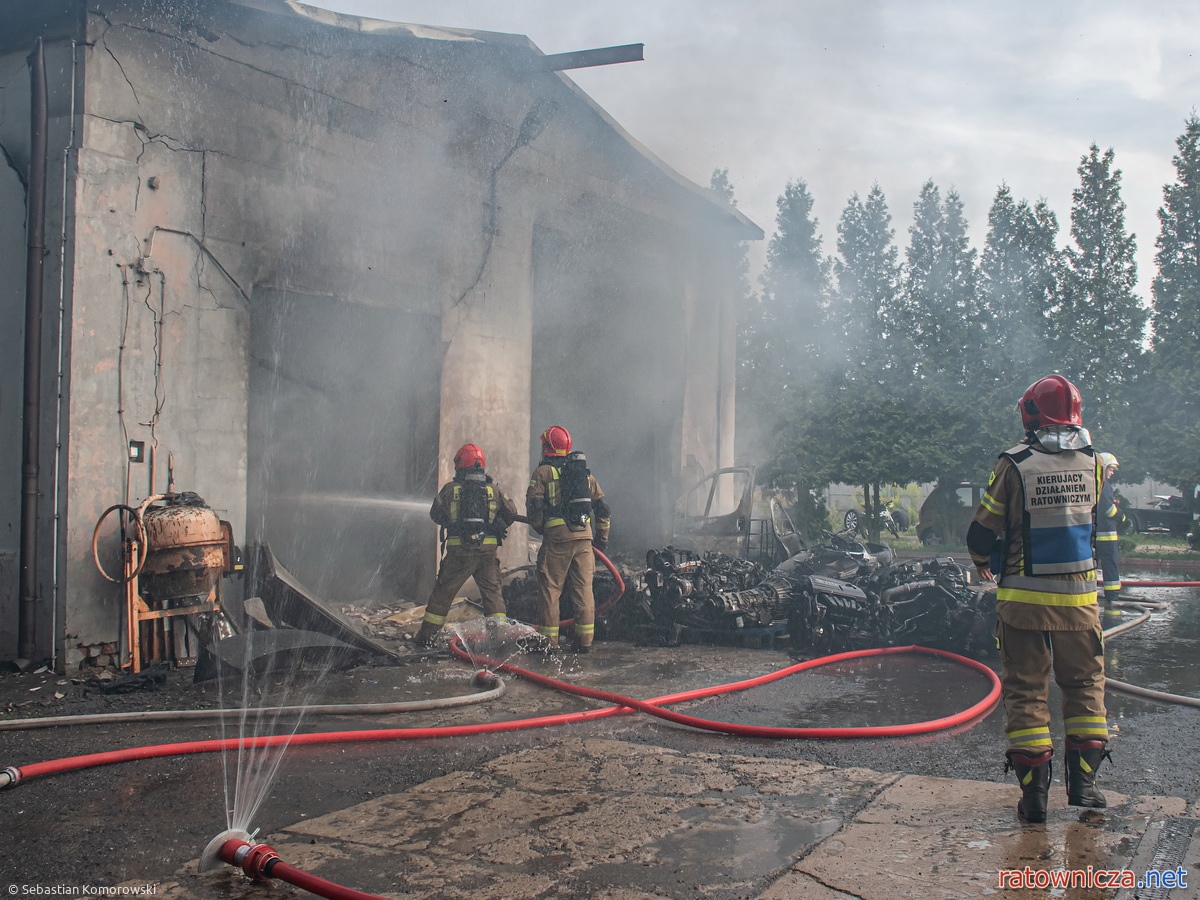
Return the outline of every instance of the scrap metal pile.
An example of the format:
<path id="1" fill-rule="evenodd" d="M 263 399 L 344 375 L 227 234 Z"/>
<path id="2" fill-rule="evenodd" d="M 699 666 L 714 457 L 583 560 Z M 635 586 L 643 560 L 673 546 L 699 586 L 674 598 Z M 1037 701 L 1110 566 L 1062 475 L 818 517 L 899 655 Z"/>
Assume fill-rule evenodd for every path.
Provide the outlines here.
<path id="1" fill-rule="evenodd" d="M 690 638 L 688 631 L 710 635 L 769 627 L 789 634 L 793 652 L 816 655 L 873 647 L 918 644 L 981 657 L 993 652 L 994 591 L 971 584 L 971 571 L 949 558 L 897 562 L 889 547 L 860 543 L 850 535 L 826 533 L 824 543 L 800 553 L 773 569 L 717 552 L 700 554 L 670 547 L 647 554 L 648 568 L 635 594 L 621 603 L 624 623 L 646 640 L 671 645 Z"/>

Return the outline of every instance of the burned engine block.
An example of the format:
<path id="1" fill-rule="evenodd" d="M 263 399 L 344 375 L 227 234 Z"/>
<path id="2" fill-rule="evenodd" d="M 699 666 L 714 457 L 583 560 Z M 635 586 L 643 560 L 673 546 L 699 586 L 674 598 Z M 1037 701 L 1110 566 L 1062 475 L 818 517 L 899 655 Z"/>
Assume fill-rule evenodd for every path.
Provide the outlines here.
<path id="1" fill-rule="evenodd" d="M 684 628 L 731 631 L 748 628 L 786 624 L 793 651 L 811 656 L 872 647 L 918 644 L 983 657 L 993 652 L 994 591 L 972 585 L 970 571 L 950 558 L 897 562 L 887 547 L 863 544 L 845 535 L 826 534 L 827 543 L 793 557 L 771 571 L 755 563 L 714 552 L 701 555 L 671 547 L 649 552 L 640 592 L 628 612 L 639 619 L 642 633 L 661 643 L 676 643 Z"/>

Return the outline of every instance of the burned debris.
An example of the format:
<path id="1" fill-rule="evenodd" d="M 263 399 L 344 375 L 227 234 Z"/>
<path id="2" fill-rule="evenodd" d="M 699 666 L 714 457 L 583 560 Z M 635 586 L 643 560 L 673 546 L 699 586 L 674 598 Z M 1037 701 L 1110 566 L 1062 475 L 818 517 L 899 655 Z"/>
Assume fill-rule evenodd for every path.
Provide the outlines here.
<path id="1" fill-rule="evenodd" d="M 887 546 L 861 543 L 850 535 L 825 532 L 824 543 L 793 556 L 773 569 L 715 551 L 699 553 L 672 547 L 648 552 L 646 572 L 608 621 L 610 634 L 626 633 L 645 642 L 671 645 L 727 635 L 751 634 L 788 635 L 793 652 L 811 656 L 874 647 L 916 644 L 982 657 L 992 652 L 991 623 L 994 613 L 994 592 L 974 584 L 969 570 L 950 558 L 898 561 Z"/>

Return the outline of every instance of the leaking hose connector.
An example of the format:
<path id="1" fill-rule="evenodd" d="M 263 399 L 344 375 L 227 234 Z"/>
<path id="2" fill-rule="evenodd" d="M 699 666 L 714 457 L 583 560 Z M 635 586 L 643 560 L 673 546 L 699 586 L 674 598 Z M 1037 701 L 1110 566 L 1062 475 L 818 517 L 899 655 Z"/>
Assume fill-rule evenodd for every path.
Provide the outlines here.
<path id="1" fill-rule="evenodd" d="M 19 769 L 10 766 L 0 770 L 0 789 L 4 789 L 16 785 L 21 779 L 21 773 Z"/>
<path id="2" fill-rule="evenodd" d="M 329 900 L 386 900 L 379 896 L 352 889 L 313 875 L 284 862 L 273 848 L 265 844 L 249 842 L 254 839 L 246 834 L 250 841 L 237 837 L 231 837 L 220 844 L 218 853 L 220 860 L 243 871 L 249 877 L 262 883 L 275 878 Z M 213 840 L 217 841 L 226 835 L 222 834 Z"/>
<path id="3" fill-rule="evenodd" d="M 493 689 L 501 684 L 501 679 L 497 674 L 487 669 L 480 669 L 474 675 L 472 681 L 474 686 L 487 689 Z"/>
<path id="4" fill-rule="evenodd" d="M 259 881 L 266 881 L 270 879 L 270 871 L 281 859 L 277 852 L 271 847 L 265 844 L 251 844 L 244 840 L 234 838 L 225 842 L 220 848 L 220 858 L 230 865 L 240 868 L 250 877 Z"/>

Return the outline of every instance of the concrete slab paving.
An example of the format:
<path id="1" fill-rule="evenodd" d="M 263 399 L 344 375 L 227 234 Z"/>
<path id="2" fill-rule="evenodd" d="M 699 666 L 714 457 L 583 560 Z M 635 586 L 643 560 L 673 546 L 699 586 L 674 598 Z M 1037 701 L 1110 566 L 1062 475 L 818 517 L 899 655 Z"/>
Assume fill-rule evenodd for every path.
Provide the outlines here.
<path id="1" fill-rule="evenodd" d="M 1045 890 L 1000 887 L 1002 870 L 1042 871 L 1128 868 L 1133 862 L 1149 826 L 1189 814 L 1184 799 L 1111 795 L 1108 811 L 1071 810 L 1056 794 L 1046 825 L 1020 826 L 1014 813 L 1017 790 L 1013 785 L 897 774 L 743 755 L 682 751 L 606 738 L 568 738 L 494 758 L 474 771 L 459 771 L 261 836 L 286 862 L 347 887 L 395 898 L 500 898 L 516 900 L 575 897 L 632 900 L 654 897 L 780 900 L 796 898 L 932 898 L 1045 896 Z M 248 897 L 262 890 L 233 868 L 200 877 L 193 861 L 155 891 L 174 900 Z M 1112 897 L 1116 891 L 1067 887 L 1051 894 L 1069 898 Z"/>

